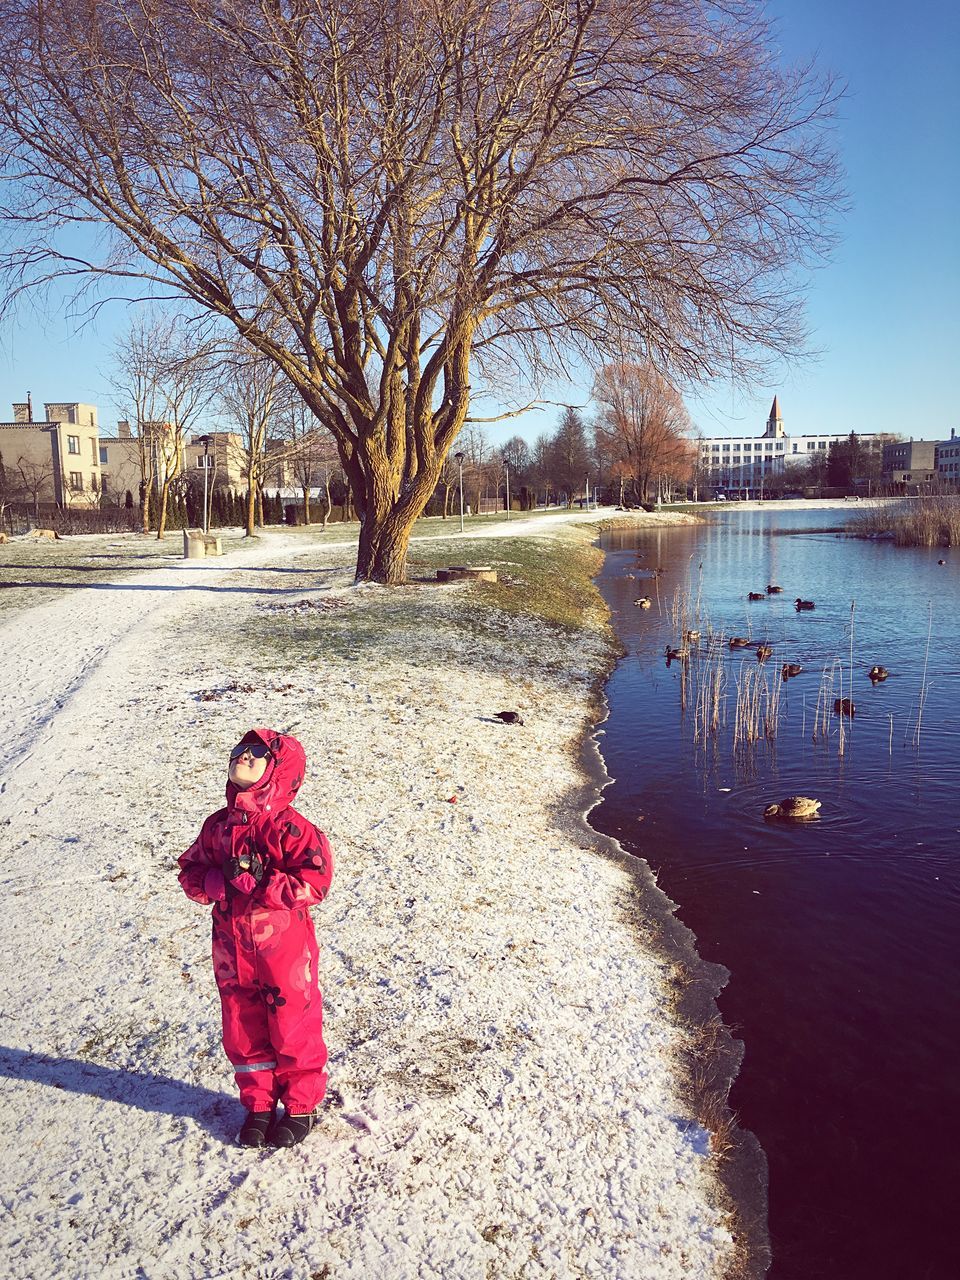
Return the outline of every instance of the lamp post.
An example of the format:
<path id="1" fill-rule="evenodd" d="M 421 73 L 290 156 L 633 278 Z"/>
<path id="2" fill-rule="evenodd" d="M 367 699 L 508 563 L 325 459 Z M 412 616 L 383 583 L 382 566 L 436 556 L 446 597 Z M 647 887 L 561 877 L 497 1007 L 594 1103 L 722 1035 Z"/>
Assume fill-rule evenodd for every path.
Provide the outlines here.
<path id="1" fill-rule="evenodd" d="M 210 435 L 203 435 L 198 439 L 204 446 L 203 462 L 204 480 L 203 531 L 205 535 L 208 533 L 208 482 L 209 450 L 211 439 Z"/>
<path id="2" fill-rule="evenodd" d="M 458 452 L 454 455 L 458 464 L 459 472 L 459 499 L 460 521 L 460 529 L 461 535 L 464 531 L 464 513 L 463 490 L 463 460 L 464 456 L 463 452 Z"/>

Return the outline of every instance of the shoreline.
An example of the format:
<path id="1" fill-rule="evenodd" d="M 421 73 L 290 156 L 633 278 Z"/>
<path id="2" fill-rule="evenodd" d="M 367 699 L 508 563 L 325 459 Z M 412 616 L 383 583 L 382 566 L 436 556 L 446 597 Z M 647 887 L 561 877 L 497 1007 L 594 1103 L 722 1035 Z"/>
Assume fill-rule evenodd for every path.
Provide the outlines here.
<path id="1" fill-rule="evenodd" d="M 525 1277 L 563 1275 L 720 1279 L 736 1258 L 714 1158 L 680 1088 L 691 1033 L 676 1017 L 674 966 L 649 944 L 653 925 L 636 910 L 644 885 L 637 861 L 613 850 L 584 820 L 599 791 L 586 766 L 611 650 L 609 625 L 594 601 L 577 631 L 561 621 L 572 592 L 550 584 L 565 556 L 597 565 L 589 527 L 558 550 L 531 536 L 483 547 L 502 569 L 503 589 L 413 584 L 402 591 L 352 584 L 349 559 L 294 541 L 192 572 L 184 567 L 125 581 L 98 624 L 98 591 L 71 591 L 20 616 L 49 637 L 41 692 L 63 677 L 56 661 L 96 624 L 108 631 L 66 690 L 11 726 L 28 745 L 9 774 L 2 808 L 14 825 L 4 877 L 11 925 L 6 944 L 12 1017 L 2 1066 L 24 1142 L 2 1175 L 12 1211 L 3 1233 L 13 1276 L 37 1274 L 38 1259 L 78 1277 L 102 1275 L 146 1257 L 182 1276 L 328 1268 L 329 1276 Z M 330 900 L 317 913 L 331 1058 L 331 1089 L 322 1124 L 294 1157 L 249 1155 L 229 1146 L 237 1109 L 221 1052 L 207 949 L 208 917 L 170 886 L 172 867 L 221 790 L 210 769 L 241 723 L 275 721 L 302 736 L 311 762 L 302 808 L 331 834 L 338 870 Z M 16 939 L 31 929 L 31 968 L 49 975 L 47 990 L 29 997 Z M 52 863 L 76 876 L 70 913 L 60 910 L 61 885 L 37 878 Z M 492 721 L 492 712 L 513 704 L 527 719 L 519 731 Z M 53 1131 L 42 1121 L 53 1087 L 62 1120 Z M 170 808 L 169 762 L 176 760 L 176 804 Z M 445 539 L 414 554 L 446 557 Z M 2 683 L 21 693 L 15 662 Z M 41 1205 L 28 1190 L 39 1185 L 51 1193 Z"/>
<path id="2" fill-rule="evenodd" d="M 686 1056 L 685 1065 L 698 1109 L 722 1126 L 728 1144 L 716 1172 L 727 1194 L 737 1228 L 738 1251 L 735 1274 L 745 1280 L 763 1280 L 772 1262 L 768 1217 L 768 1165 L 764 1150 L 753 1132 L 740 1127 L 729 1105 L 729 1093 L 743 1062 L 745 1046 L 724 1023 L 716 1001 L 730 978 L 729 969 L 701 958 L 695 933 L 677 917 L 680 905 L 661 889 L 647 861 L 626 851 L 617 839 L 593 828 L 589 815 L 603 803 L 603 792 L 617 780 L 607 770 L 602 751 L 603 726 L 610 713 L 604 688 L 623 651 L 618 639 L 619 654 L 612 654 L 608 669 L 597 682 L 598 718 L 580 743 L 584 781 L 579 822 L 600 845 L 601 851 L 637 881 L 636 904 L 659 937 L 659 948 L 683 977 L 677 991 L 675 1011 L 698 1041 Z M 605 527 L 616 527 L 618 521 L 603 521 Z M 649 945 L 649 940 L 640 940 L 638 945 Z"/>

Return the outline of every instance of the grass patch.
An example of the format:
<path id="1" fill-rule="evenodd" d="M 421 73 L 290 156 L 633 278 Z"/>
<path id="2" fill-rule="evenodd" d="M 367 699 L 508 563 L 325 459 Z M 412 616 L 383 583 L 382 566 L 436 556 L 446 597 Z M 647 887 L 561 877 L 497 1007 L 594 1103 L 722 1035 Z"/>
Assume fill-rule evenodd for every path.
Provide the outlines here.
<path id="1" fill-rule="evenodd" d="M 558 537 L 423 542 L 410 557 L 410 582 L 404 587 L 351 587 L 347 570 L 332 587 L 345 608 L 292 611 L 263 608 L 241 626 L 243 647 L 248 654 L 265 653 L 264 661 L 274 668 L 279 650 L 289 669 L 308 670 L 332 659 L 359 661 L 396 656 L 418 665 L 486 667 L 501 673 L 506 667 L 557 680 L 592 678 L 614 646 L 605 605 L 593 581 L 603 555 L 592 543 L 593 529 L 566 527 Z M 497 583 L 465 582 L 438 584 L 434 571 L 450 564 L 495 565 L 501 578 Z"/>
<path id="2" fill-rule="evenodd" d="M 455 564 L 469 566 L 489 565 L 498 571 L 498 583 L 472 583 L 471 590 L 476 601 L 512 614 L 530 614 L 562 629 L 603 628 L 606 624 L 607 612 L 593 580 L 603 561 L 603 553 L 591 542 L 596 533 L 591 528 L 585 536 L 568 527 L 556 537 L 499 538 L 492 542 L 458 541 L 419 545 L 410 552 L 409 577 L 433 577 L 436 569 Z"/>

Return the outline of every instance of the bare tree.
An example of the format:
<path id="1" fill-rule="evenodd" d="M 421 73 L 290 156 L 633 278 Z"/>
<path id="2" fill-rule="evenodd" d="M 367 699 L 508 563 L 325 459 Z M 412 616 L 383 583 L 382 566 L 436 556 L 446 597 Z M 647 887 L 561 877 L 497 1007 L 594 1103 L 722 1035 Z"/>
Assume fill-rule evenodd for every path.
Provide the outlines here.
<path id="1" fill-rule="evenodd" d="M 803 339 L 795 264 L 816 260 L 828 242 L 828 219 L 841 203 L 826 124 L 837 96 L 832 83 L 778 64 L 760 0 L 363 0 L 98 0 L 0 0 L 5 49 L 0 71 L 0 133 L 9 195 L 2 208 L 15 239 L 5 259 L 8 298 L 63 273 L 142 278 L 141 292 L 176 293 L 227 322 L 280 369 L 335 438 L 361 521 L 356 575 L 390 583 L 403 580 L 409 533 L 468 414 L 471 374 L 501 361 L 536 377 L 574 352 L 605 357 L 636 346 L 686 378 L 755 370 L 767 353 L 794 353 Z M 114 235 L 103 257 L 84 260 L 67 231 L 89 223 Z"/>
<path id="2" fill-rule="evenodd" d="M 25 459 L 21 456 L 17 461 L 17 468 L 21 481 L 20 491 L 31 499 L 33 505 L 35 518 L 39 520 L 40 516 L 40 500 L 43 492 L 53 487 L 54 471 L 52 462 L 39 463 Z"/>
<path id="3" fill-rule="evenodd" d="M 257 493 L 261 490 L 269 430 L 274 418 L 289 399 L 289 385 L 275 361 L 268 359 L 238 339 L 221 359 L 221 377 L 218 397 L 227 423 L 236 429 L 241 439 L 241 453 L 247 488 L 245 519 L 245 536 L 254 537 Z"/>
<path id="4" fill-rule="evenodd" d="M 280 432 L 284 456 L 301 492 L 304 524 L 310 525 L 311 521 L 310 493 L 316 488 L 321 490 L 324 503 L 322 526 L 325 530 L 330 516 L 332 504 L 330 489 L 331 476 L 340 469 L 335 439 L 316 419 L 301 399 L 294 397 L 287 397 L 279 417 Z"/>
<path id="5" fill-rule="evenodd" d="M 659 475 L 685 481 L 692 465 L 693 447 L 688 437 L 691 423 L 681 396 L 674 386 L 648 362 L 622 362 L 605 366 L 595 380 L 594 395 L 600 409 L 595 432 L 604 438 L 604 451 L 613 462 L 618 474 L 633 481 L 636 497 L 643 502 L 650 499 L 652 478 Z"/>
<path id="6" fill-rule="evenodd" d="M 209 328 L 182 314 L 153 312 L 137 318 L 115 343 L 113 384 L 116 398 L 136 424 L 143 495 L 142 532 L 149 533 L 155 501 L 158 540 L 164 536 L 170 487 L 182 470 L 184 445 L 188 434 L 212 400 L 218 388 L 218 343 Z"/>
<path id="7" fill-rule="evenodd" d="M 142 498 L 142 530 L 146 535 L 150 531 L 151 505 L 156 476 L 155 469 L 156 454 L 153 437 L 154 428 L 143 424 L 158 424 L 161 420 L 162 393 L 159 354 L 167 344 L 168 326 L 158 315 L 137 316 L 126 330 L 114 342 L 111 380 L 118 403 L 134 425 L 137 439 Z"/>

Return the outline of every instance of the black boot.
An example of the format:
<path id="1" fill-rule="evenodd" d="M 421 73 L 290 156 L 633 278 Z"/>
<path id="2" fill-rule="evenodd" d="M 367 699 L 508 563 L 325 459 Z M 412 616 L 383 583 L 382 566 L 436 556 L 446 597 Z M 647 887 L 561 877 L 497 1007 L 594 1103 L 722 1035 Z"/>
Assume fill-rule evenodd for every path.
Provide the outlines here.
<path id="1" fill-rule="evenodd" d="M 317 1118 L 315 1113 L 297 1115 L 286 1112 L 282 1119 L 277 1122 L 271 1130 L 269 1138 L 272 1145 L 276 1147 L 290 1147 L 300 1144 L 309 1133 L 315 1124 Z"/>
<path id="2" fill-rule="evenodd" d="M 276 1113 L 275 1109 L 270 1111 L 248 1111 L 246 1117 L 238 1135 L 239 1144 L 246 1147 L 259 1148 L 266 1145 L 269 1131 L 274 1122 Z"/>

